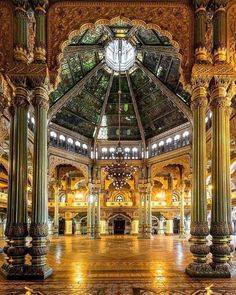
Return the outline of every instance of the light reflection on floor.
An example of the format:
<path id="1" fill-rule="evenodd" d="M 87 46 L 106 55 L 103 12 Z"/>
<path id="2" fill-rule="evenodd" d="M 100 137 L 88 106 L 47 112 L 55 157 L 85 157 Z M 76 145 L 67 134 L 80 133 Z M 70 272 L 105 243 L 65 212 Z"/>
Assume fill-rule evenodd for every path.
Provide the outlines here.
<path id="1" fill-rule="evenodd" d="M 9 285 L 7 281 L 2 278 L 0 280 L 0 294 L 17 294 L 15 293 L 9 293 L 18 290 L 23 290 L 25 285 L 29 286 L 46 294 L 54 295 L 59 294 L 108 295 L 108 294 L 117 295 L 141 294 L 142 290 L 151 290 L 160 294 L 192 294 L 199 289 L 204 290 L 204 288 L 210 285 L 213 281 L 208 279 L 192 279 L 187 276 L 184 271 L 186 266 L 191 260 L 191 255 L 189 251 L 189 244 L 187 239 L 183 240 L 176 237 L 157 236 L 151 240 L 141 240 L 136 237 L 130 236 L 126 236 L 104 237 L 100 240 L 89 240 L 85 237 L 76 236 L 74 237 L 68 236 L 55 239 L 51 239 L 48 263 L 54 268 L 54 274 L 47 280 L 43 282 L 13 282 Z M 236 294 L 236 278 L 226 279 L 214 280 L 214 285 L 215 290 L 220 289 L 222 294 Z M 156 293 L 142 293 L 145 294 L 158 294 Z M 0 259 L 3 261 L 3 254 Z"/>

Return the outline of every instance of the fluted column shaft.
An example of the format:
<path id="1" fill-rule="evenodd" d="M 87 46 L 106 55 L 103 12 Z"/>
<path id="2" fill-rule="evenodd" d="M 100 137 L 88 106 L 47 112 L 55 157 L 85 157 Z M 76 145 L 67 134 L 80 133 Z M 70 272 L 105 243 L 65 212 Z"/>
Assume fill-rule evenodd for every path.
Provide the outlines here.
<path id="1" fill-rule="evenodd" d="M 147 193 L 148 191 L 148 208 L 147 225 L 147 238 L 151 238 L 152 236 L 152 200 L 151 187 L 149 187 Z"/>
<path id="2" fill-rule="evenodd" d="M 45 62 L 46 60 L 46 9 L 48 4 L 48 0 L 32 0 L 34 7 L 35 12 L 36 30 L 35 40 L 34 57 L 35 61 L 40 62 Z"/>
<path id="3" fill-rule="evenodd" d="M 214 60 L 216 62 L 222 62 L 226 61 L 226 55 L 227 39 L 226 18 L 226 6 L 228 2 L 228 0 L 214 0 L 213 3 L 214 12 L 213 17 L 213 40 Z"/>
<path id="4" fill-rule="evenodd" d="M 91 238 L 91 215 L 92 213 L 91 208 L 90 195 L 88 196 L 87 209 L 87 234 L 88 238 Z"/>
<path id="5" fill-rule="evenodd" d="M 30 235 L 32 238 L 32 246 L 29 252 L 32 258 L 31 263 L 32 265 L 30 271 L 34 273 L 34 277 L 43 279 L 51 275 L 52 269 L 46 264 L 46 255 L 48 250 L 47 246 L 48 226 L 48 195 L 47 172 L 47 122 L 48 100 L 48 93 L 46 89 L 43 85 L 35 88 L 32 103 L 35 110 L 35 127 L 34 148 L 33 171 L 32 209 L 32 218 L 30 228 Z"/>
<path id="6" fill-rule="evenodd" d="M 219 78 L 215 78 L 215 83 L 211 95 L 212 123 L 212 206 L 211 227 L 212 243 L 211 249 L 213 262 L 212 264 L 215 271 L 223 271 L 228 272 L 228 257 L 230 254 L 230 249 L 228 245 L 229 228 L 228 223 L 229 196 L 227 198 L 227 191 L 229 183 L 229 176 L 226 175 L 230 173 L 227 157 L 229 157 L 229 139 L 230 141 L 229 133 L 226 129 L 226 117 L 228 121 L 230 119 L 226 114 L 226 108 L 230 105 L 230 101 L 228 100 L 226 90 L 228 85 L 227 80 Z"/>
<path id="7" fill-rule="evenodd" d="M 139 189 L 139 236 L 138 234 L 139 238 L 143 238 L 143 197 L 142 199 L 143 195 L 142 193 Z"/>
<path id="8" fill-rule="evenodd" d="M 194 25 L 195 25 L 194 35 L 194 39 L 195 53 L 196 61 L 200 61 L 200 62 L 208 60 L 207 59 L 207 54 L 205 38 L 206 32 L 206 17 L 207 11 L 206 13 L 206 8 L 208 1 L 209 0 L 196 0 L 194 1 L 195 9 L 195 21 Z"/>
<path id="9" fill-rule="evenodd" d="M 185 232 L 184 219 L 185 216 L 184 215 L 184 194 L 183 185 L 181 185 L 180 192 L 180 233 L 179 237 L 182 238 L 186 237 L 185 236 Z"/>
<path id="10" fill-rule="evenodd" d="M 54 211 L 54 235 L 57 236 L 58 236 L 59 232 L 59 191 L 58 184 L 55 184 L 54 187 L 54 204 L 55 202 Z"/>
<path id="11" fill-rule="evenodd" d="M 97 217 L 96 222 L 96 233 L 95 237 L 96 239 L 100 239 L 101 238 L 100 235 L 100 188 L 97 193 L 97 208 L 96 213 Z"/>
<path id="12" fill-rule="evenodd" d="M 28 58 L 28 19 L 26 9 L 27 11 L 28 1 L 26 0 L 21 1 L 13 0 L 14 5 L 15 3 L 15 7 L 14 20 L 15 24 L 14 29 L 15 27 L 14 36 L 14 58 L 18 61 L 27 62 Z"/>
<path id="13" fill-rule="evenodd" d="M 28 101 L 28 93 L 24 86 L 18 86 L 15 90 L 15 95 L 13 105 L 10 110 L 11 115 L 10 132 L 9 171 L 9 181 L 8 202 L 7 221 L 5 233 L 8 239 L 8 245 L 3 248 L 8 257 L 7 262 L 2 267 L 2 271 L 7 278 L 16 278 L 24 275 L 25 259 L 27 252 L 25 244 L 25 239 L 28 234 L 27 227 L 27 148 L 28 144 L 27 131 L 27 113 L 29 104 Z"/>
<path id="14" fill-rule="evenodd" d="M 146 237 L 147 233 L 147 193 L 146 188 L 143 196 L 144 200 L 143 218 L 144 222 L 144 230 L 143 228 L 144 232 L 144 237 Z"/>
<path id="15" fill-rule="evenodd" d="M 193 121 L 193 150 L 192 154 L 193 160 L 192 190 L 191 213 L 191 240 L 193 243 L 190 248 L 193 255 L 193 262 L 186 268 L 186 272 L 192 276 L 196 276 L 203 274 L 211 269 L 207 262 L 207 255 L 209 252 L 209 248 L 206 244 L 207 242 L 206 237 L 209 233 L 207 218 L 207 209 L 206 186 L 206 132 L 205 119 L 207 103 L 207 91 L 208 81 L 204 79 L 204 77 L 194 79 L 192 83 L 193 84 L 192 99 Z"/>

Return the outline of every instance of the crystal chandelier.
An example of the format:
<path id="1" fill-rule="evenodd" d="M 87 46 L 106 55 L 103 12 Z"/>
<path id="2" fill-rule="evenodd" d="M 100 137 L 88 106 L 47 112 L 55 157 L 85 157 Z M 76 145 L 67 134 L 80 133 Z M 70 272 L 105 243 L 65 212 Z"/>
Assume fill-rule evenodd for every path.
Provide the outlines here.
<path id="1" fill-rule="evenodd" d="M 107 172 L 107 177 L 108 179 L 112 179 L 114 187 L 117 189 L 120 189 L 126 185 L 128 180 L 132 178 L 132 176 L 135 171 L 135 167 L 131 166 L 128 165 L 124 160 L 124 158 L 125 154 L 124 149 L 121 145 L 120 134 L 122 133 L 120 132 L 121 126 L 121 94 L 122 94 L 121 87 L 121 64 L 122 44 L 122 40 L 118 38 L 119 51 L 118 49 L 119 59 L 119 79 L 118 100 L 118 110 L 119 132 L 119 139 L 118 144 L 113 154 L 113 159 L 114 157 L 115 161 L 112 165 L 109 166 L 109 165 L 105 167 L 105 171 Z"/>

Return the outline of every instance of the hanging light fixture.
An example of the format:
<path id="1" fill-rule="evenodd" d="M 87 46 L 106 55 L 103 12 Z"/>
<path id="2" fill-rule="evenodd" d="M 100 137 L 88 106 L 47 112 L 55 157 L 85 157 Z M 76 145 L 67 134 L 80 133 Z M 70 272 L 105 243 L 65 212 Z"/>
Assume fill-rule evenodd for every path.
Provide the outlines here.
<path id="1" fill-rule="evenodd" d="M 114 187 L 117 189 L 120 189 L 126 185 L 128 180 L 132 178 L 132 176 L 135 171 L 135 167 L 131 166 L 128 165 L 124 160 L 124 158 L 125 154 L 124 149 L 121 145 L 121 97 L 122 93 L 121 88 L 121 72 L 122 50 L 122 39 L 118 39 L 118 43 L 119 49 L 118 51 L 119 65 L 118 80 L 119 78 L 118 99 L 118 113 L 119 133 L 119 137 L 118 144 L 112 156 L 115 160 L 115 162 L 105 167 L 105 171 L 107 172 L 107 177 L 108 179 L 112 179 Z"/>

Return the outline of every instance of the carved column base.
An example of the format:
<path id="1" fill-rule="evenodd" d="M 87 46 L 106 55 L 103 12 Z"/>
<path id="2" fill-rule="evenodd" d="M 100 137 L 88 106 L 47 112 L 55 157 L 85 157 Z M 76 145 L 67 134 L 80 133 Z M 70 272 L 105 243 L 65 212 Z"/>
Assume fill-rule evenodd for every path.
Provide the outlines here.
<path id="1" fill-rule="evenodd" d="M 38 280 L 43 280 L 47 278 L 51 275 L 52 275 L 53 271 L 51 267 L 49 265 L 46 264 L 41 266 L 36 266 L 30 265 L 32 266 L 27 266 L 25 270 L 25 279 Z"/>
<path id="2" fill-rule="evenodd" d="M 153 237 L 151 231 L 151 226 L 147 226 L 147 230 L 145 236 L 146 239 L 152 239 Z"/>
<path id="3" fill-rule="evenodd" d="M 2 275 L 7 279 L 12 280 L 21 280 L 25 278 L 25 268 L 20 266 L 13 266 L 9 263 L 4 263 L 1 267 L 0 272 L 1 270 Z"/>
<path id="4" fill-rule="evenodd" d="M 226 60 L 226 48 L 218 48 L 218 49 L 214 51 L 214 62 L 216 63 L 225 62 Z"/>
<path id="5" fill-rule="evenodd" d="M 213 271 L 212 267 L 207 263 L 196 263 L 192 262 L 194 263 L 189 264 L 186 269 L 186 273 L 192 277 L 210 277 L 210 275 Z"/>
<path id="6" fill-rule="evenodd" d="M 186 273 L 192 277 L 217 278 L 230 278 L 236 274 L 236 266 L 229 266 L 231 265 L 225 266 L 220 265 L 216 267 L 218 268 L 213 269 L 210 264 L 205 263 L 201 264 L 191 263 L 186 269 Z"/>
<path id="7" fill-rule="evenodd" d="M 48 252 L 48 247 L 47 245 L 48 241 L 47 237 L 48 233 L 48 228 L 47 224 L 34 224 L 32 223 L 30 227 L 30 235 L 32 238 L 31 246 L 28 251 L 31 257 L 31 265 L 27 266 L 25 274 L 27 278 L 34 279 L 44 279 L 51 275 L 53 271 L 51 267 L 47 265 L 46 260 L 46 255 Z"/>
<path id="8" fill-rule="evenodd" d="M 27 254 L 28 250 L 25 244 L 27 244 L 26 243 L 25 239 L 28 233 L 27 230 L 27 224 L 9 224 L 7 225 L 5 233 L 8 237 L 7 244 L 4 248 L 4 252 L 7 256 L 6 258 L 6 262 L 2 265 L 1 270 L 4 276 L 8 279 L 20 279 L 24 276 L 25 260 L 25 255 Z"/>
<path id="9" fill-rule="evenodd" d="M 140 225 L 142 226 L 139 226 L 138 237 L 140 239 L 144 239 L 145 238 L 145 234 L 144 225 Z"/>

